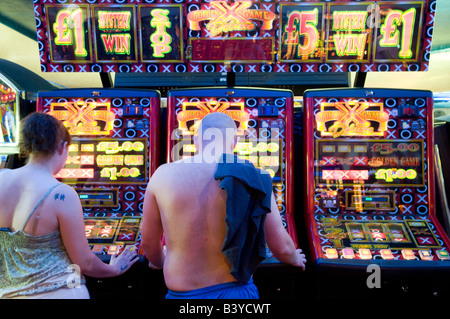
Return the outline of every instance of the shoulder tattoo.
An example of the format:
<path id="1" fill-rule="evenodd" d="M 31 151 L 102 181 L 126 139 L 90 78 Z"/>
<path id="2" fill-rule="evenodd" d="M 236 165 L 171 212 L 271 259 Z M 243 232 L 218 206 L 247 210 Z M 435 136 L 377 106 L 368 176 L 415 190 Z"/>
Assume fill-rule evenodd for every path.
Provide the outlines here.
<path id="1" fill-rule="evenodd" d="M 64 201 L 65 199 L 65 194 L 63 193 L 57 193 L 54 195 L 54 199 L 55 201 L 57 200 Z"/>

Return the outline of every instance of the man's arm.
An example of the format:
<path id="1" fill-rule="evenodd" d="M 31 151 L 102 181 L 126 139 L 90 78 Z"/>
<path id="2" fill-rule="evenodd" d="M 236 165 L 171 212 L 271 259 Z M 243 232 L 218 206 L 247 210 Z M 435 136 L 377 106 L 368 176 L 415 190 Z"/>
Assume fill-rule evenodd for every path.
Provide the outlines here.
<path id="1" fill-rule="evenodd" d="M 265 231 L 266 241 L 270 250 L 279 261 L 290 264 L 294 266 L 301 267 L 304 271 L 306 260 L 305 255 L 301 253 L 302 249 L 296 249 L 293 241 L 285 229 L 282 223 L 280 214 L 275 199 L 274 194 L 272 194 L 271 203 L 271 213 L 266 215 L 265 226 Z"/>
<path id="2" fill-rule="evenodd" d="M 164 263 L 165 256 L 163 252 L 161 241 L 163 230 L 159 208 L 154 194 L 153 187 L 157 178 L 157 174 L 156 171 L 151 180 L 149 181 L 145 195 L 143 207 L 143 218 L 141 230 L 141 242 L 145 255 L 149 261 L 149 266 L 153 268 L 162 268 Z"/>

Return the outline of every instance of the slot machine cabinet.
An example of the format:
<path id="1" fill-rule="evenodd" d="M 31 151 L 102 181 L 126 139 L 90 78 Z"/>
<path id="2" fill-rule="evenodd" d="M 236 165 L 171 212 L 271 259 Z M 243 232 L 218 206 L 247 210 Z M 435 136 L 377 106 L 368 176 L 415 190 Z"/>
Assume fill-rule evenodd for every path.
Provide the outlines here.
<path id="1" fill-rule="evenodd" d="M 90 294 L 107 294 L 110 286 L 122 285 L 128 294 L 138 292 L 140 286 L 149 272 L 140 244 L 140 232 L 143 202 L 148 181 L 159 163 L 160 95 L 158 91 L 146 90 L 102 89 L 65 89 L 65 90 L 38 92 L 37 110 L 54 116 L 63 122 L 72 136 L 72 144 L 69 148 L 68 159 L 65 166 L 56 176 L 59 180 L 72 186 L 78 194 L 83 208 L 86 234 L 91 249 L 103 262 L 109 262 L 111 255 L 125 247 L 135 246 L 140 256 L 141 263 L 136 263 L 133 267 L 139 271 L 128 270 L 122 281 L 114 278 L 88 281 Z"/>
<path id="2" fill-rule="evenodd" d="M 215 87 L 213 88 L 177 89 L 168 91 L 167 157 L 168 163 L 186 157 L 193 156 L 196 152 L 192 139 L 193 133 L 203 117 L 212 112 L 222 112 L 228 114 L 235 120 L 240 138 L 235 150 L 235 154 L 252 162 L 258 167 L 267 170 L 273 177 L 273 190 L 283 219 L 283 223 L 294 242 L 298 246 L 296 230 L 294 220 L 293 195 L 293 93 L 288 90 L 282 90 L 255 88 L 227 87 Z M 267 248 L 267 259 L 259 266 L 259 274 L 269 272 L 268 268 L 284 267 L 273 256 Z M 262 297 L 270 280 L 279 280 L 273 283 L 273 287 L 268 287 L 268 295 L 273 296 L 270 291 L 290 290 L 278 287 L 282 282 L 276 275 L 268 278 L 263 285 L 258 285 Z M 257 272 L 254 278 L 258 281 Z"/>
<path id="3" fill-rule="evenodd" d="M 316 270 L 318 296 L 332 298 L 399 296 L 429 296 L 448 295 L 450 278 L 449 240 L 436 216 L 435 207 L 434 145 L 432 112 L 433 100 L 431 92 L 418 90 L 372 89 L 359 89 L 309 90 L 304 93 L 304 142 L 307 160 L 305 165 L 306 187 L 306 223 L 312 257 Z"/>

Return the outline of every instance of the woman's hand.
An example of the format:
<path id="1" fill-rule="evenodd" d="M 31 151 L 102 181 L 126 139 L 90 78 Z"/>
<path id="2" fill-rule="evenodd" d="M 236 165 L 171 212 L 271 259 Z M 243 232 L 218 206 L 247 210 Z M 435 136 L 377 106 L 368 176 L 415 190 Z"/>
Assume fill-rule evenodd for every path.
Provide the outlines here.
<path id="1" fill-rule="evenodd" d="M 117 253 L 112 256 L 109 264 L 115 268 L 117 269 L 119 275 L 125 272 L 139 259 L 134 246 L 130 247 L 125 247 L 122 253 L 119 254 Z"/>

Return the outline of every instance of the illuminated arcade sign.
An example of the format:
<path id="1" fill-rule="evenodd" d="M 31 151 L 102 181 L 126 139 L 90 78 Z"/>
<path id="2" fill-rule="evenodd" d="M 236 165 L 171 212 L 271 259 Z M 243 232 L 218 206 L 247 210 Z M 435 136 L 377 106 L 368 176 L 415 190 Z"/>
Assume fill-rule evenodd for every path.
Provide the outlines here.
<path id="1" fill-rule="evenodd" d="M 283 175 L 282 166 L 282 142 L 279 140 L 271 140 L 271 142 L 254 140 L 249 140 L 242 142 L 238 142 L 234 151 L 238 156 L 249 161 L 255 165 L 255 167 L 262 169 L 270 174 L 274 183 L 280 182 Z"/>
<path id="2" fill-rule="evenodd" d="M 56 176 L 67 183 L 116 183 L 125 184 L 130 183 L 137 184 L 144 183 L 148 180 L 147 175 L 147 141 L 144 139 L 119 139 L 101 138 L 97 139 L 93 138 L 74 138 L 69 148 L 68 157 L 64 167 Z"/>
<path id="3" fill-rule="evenodd" d="M 239 123 L 238 130 L 238 134 L 243 134 L 247 127 L 247 123 L 249 119 L 249 114 L 244 109 L 244 103 L 240 102 L 233 102 L 212 100 L 210 101 L 186 102 L 182 103 L 182 110 L 177 114 L 177 118 L 179 125 L 179 129 L 182 130 L 183 134 L 194 134 L 199 126 L 202 118 L 211 113 L 218 112 L 229 115 L 233 120 Z"/>
<path id="4" fill-rule="evenodd" d="M 114 0 L 109 4 L 99 0 L 80 0 L 70 4 L 49 4 L 47 0 L 36 0 L 34 7 L 37 23 L 37 32 L 42 70 L 46 72 L 317 72 L 424 71 L 428 69 L 436 4 L 435 0 L 409 1 L 335 1 L 313 0 L 306 2 L 290 0 L 282 2 L 271 0 L 259 2 L 245 1 L 222 1 L 218 0 L 180 1 L 170 0 L 153 4 L 129 1 L 125 5 Z"/>
<path id="5" fill-rule="evenodd" d="M 113 122 L 115 118 L 114 112 L 110 111 L 110 103 L 108 102 L 102 103 L 85 101 L 81 100 L 76 102 L 68 102 L 68 101 L 57 103 L 51 103 L 49 114 L 62 121 L 63 123 L 68 129 L 71 135 L 108 135 L 113 127 Z"/>
<path id="6" fill-rule="evenodd" d="M 332 136 L 333 138 L 349 136 L 383 136 L 387 128 L 387 123 L 389 119 L 389 114 L 383 111 L 383 103 L 374 103 L 355 101 L 346 101 L 348 102 L 321 103 L 321 110 L 316 115 L 317 130 L 321 132 L 321 136 Z"/>
<path id="7" fill-rule="evenodd" d="M 266 171 L 270 174 L 275 183 L 280 183 L 283 175 L 283 144 L 279 137 L 278 130 L 274 127 L 270 134 L 266 129 L 261 129 L 259 137 L 253 132 L 253 138 L 244 138 L 248 133 L 248 124 L 250 117 L 249 110 L 245 108 L 246 103 L 245 100 L 235 101 L 218 100 L 212 99 L 194 100 L 187 102 L 180 102 L 181 107 L 176 114 L 178 124 L 178 128 L 181 132 L 176 135 L 180 140 L 174 146 L 172 150 L 172 158 L 176 159 L 189 157 L 195 155 L 197 151 L 192 141 L 192 136 L 197 131 L 202 119 L 207 115 L 211 113 L 218 112 L 229 115 L 237 124 L 238 134 L 242 137 L 237 143 L 234 151 L 236 155 L 253 163 L 256 167 Z"/>
<path id="8" fill-rule="evenodd" d="M 283 174 L 282 156 L 283 152 L 282 148 L 284 143 L 279 139 L 247 139 L 242 141 L 237 142 L 234 151 L 234 153 L 243 159 L 250 161 L 256 167 L 266 171 L 271 175 L 274 183 L 279 183 Z M 182 157 L 189 157 L 195 155 L 196 151 L 197 151 L 194 144 L 187 143 L 183 143 L 182 148 L 178 151 L 182 152 Z"/>
<path id="9" fill-rule="evenodd" d="M 124 5 L 120 7 L 113 7 L 93 6 L 92 11 L 94 18 L 94 37 L 96 48 L 96 61 L 105 62 L 113 60 L 120 62 L 138 62 L 137 49 L 135 19 L 135 7 Z"/>
<path id="10" fill-rule="evenodd" d="M 14 102 L 16 99 L 16 93 L 9 87 L 8 87 L 5 85 L 0 84 L 0 103 Z"/>
<path id="11" fill-rule="evenodd" d="M 276 14 L 269 10 L 253 10 L 249 8 L 253 5 L 252 1 L 236 1 L 232 4 L 228 4 L 227 1 L 211 1 L 211 7 L 207 10 L 198 10 L 192 11 L 188 14 L 187 18 L 190 30 L 201 30 L 200 21 L 208 21 L 206 28 L 210 33 L 212 37 L 221 35 L 225 32 L 238 31 L 252 31 L 256 29 L 256 24 L 251 20 L 257 20 L 262 22 L 261 30 L 272 30 Z"/>
<path id="12" fill-rule="evenodd" d="M 423 186 L 425 179 L 424 156 L 424 146 L 422 140 L 370 140 L 318 139 L 317 143 L 318 165 L 319 173 L 316 179 L 316 184 L 329 184 L 340 183 L 351 186 L 356 183 L 369 185 L 400 186 Z"/>
<path id="13" fill-rule="evenodd" d="M 19 120 L 19 107 L 17 102 L 18 92 L 8 83 L 0 77 L 0 154 L 9 154 L 18 152 L 19 126 L 18 124 Z"/>

